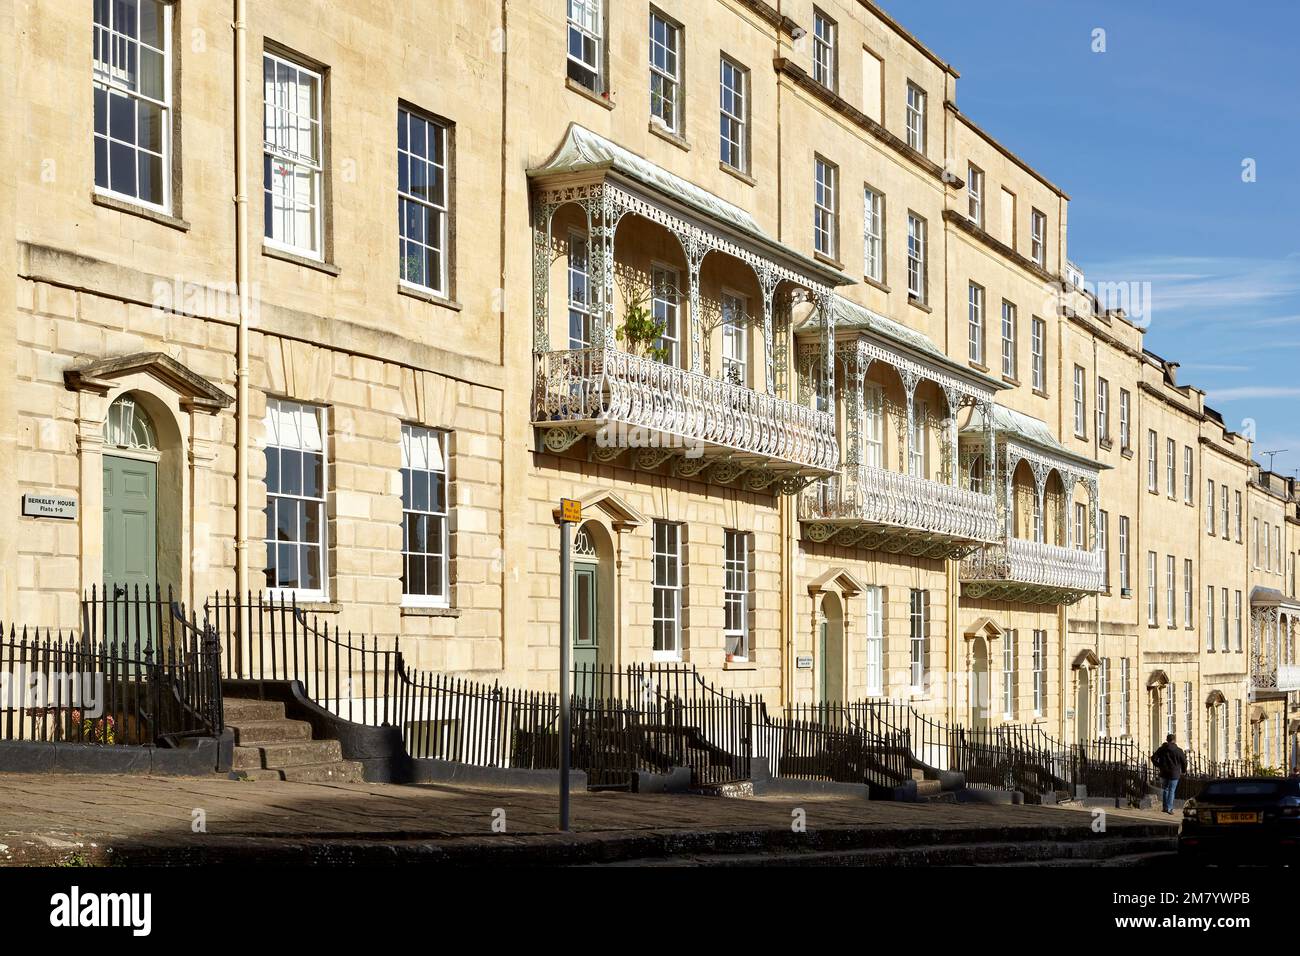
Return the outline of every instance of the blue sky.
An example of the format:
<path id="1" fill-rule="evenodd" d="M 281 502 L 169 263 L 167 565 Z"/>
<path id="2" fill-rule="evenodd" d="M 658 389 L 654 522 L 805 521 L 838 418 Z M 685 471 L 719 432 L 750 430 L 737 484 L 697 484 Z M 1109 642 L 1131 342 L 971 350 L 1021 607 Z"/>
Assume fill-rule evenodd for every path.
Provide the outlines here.
<path id="1" fill-rule="evenodd" d="M 1233 4 L 1202 0 L 1171 3 L 1143 0 L 881 0 L 886 11 L 959 71 L 958 104 L 963 112 L 1070 194 L 1069 254 L 1091 281 L 1151 282 L 1147 348 L 1181 365 L 1178 381 L 1208 390 L 1207 400 L 1233 428 L 1254 419 L 1257 451 L 1285 448 L 1274 469 L 1288 475 L 1300 466 L 1300 119 L 1300 83 L 1296 76 L 1300 5 L 1292 0 L 1249 0 Z M 1254 160 L 1255 182 L 1243 182 L 1243 160 Z M 1096 29 L 1105 30 L 1105 52 L 1092 52 Z"/>

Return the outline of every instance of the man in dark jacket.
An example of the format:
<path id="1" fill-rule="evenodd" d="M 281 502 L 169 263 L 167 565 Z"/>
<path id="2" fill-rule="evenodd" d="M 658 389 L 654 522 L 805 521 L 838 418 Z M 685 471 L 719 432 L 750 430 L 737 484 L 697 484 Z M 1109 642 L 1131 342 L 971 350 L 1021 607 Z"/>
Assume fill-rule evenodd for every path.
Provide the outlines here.
<path id="1" fill-rule="evenodd" d="M 1179 779 L 1187 769 L 1187 760 L 1185 752 L 1175 744 L 1175 734 L 1167 734 L 1165 743 L 1160 746 L 1151 757 L 1151 761 L 1159 771 L 1162 781 L 1163 810 L 1167 814 L 1173 814 L 1174 802 Z"/>

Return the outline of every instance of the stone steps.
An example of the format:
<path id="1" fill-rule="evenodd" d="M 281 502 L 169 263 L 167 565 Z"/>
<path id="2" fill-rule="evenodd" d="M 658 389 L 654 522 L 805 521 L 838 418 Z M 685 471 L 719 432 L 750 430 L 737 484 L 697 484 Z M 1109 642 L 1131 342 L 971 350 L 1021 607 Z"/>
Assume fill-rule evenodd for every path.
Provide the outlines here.
<path id="1" fill-rule="evenodd" d="M 225 722 L 235 735 L 232 769 L 248 780 L 284 780 L 296 782 L 364 782 L 361 763 L 344 759 L 339 741 L 331 739 L 314 739 L 309 722 L 286 718 L 282 702 L 227 697 L 225 704 Z"/>

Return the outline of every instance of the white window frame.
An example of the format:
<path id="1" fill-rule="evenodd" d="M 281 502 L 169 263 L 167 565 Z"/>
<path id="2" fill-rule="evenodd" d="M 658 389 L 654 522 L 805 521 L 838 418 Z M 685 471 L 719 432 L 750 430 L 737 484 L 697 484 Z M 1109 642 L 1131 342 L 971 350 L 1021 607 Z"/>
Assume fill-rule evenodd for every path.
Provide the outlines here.
<path id="1" fill-rule="evenodd" d="M 399 106 L 398 183 L 399 215 L 399 257 L 404 266 L 399 271 L 399 281 L 401 285 L 445 298 L 450 295 L 449 282 L 450 271 L 449 254 L 450 215 L 449 188 L 452 172 L 450 168 L 451 146 L 450 128 L 440 120 L 406 106 Z M 438 253 L 439 273 L 434 284 L 413 281 L 407 277 L 403 250 L 413 244 L 424 250 L 434 249 Z M 421 196 L 413 190 L 413 178 L 408 174 L 406 191 L 401 188 L 401 171 L 403 167 L 413 171 L 417 162 L 426 165 L 434 175 L 440 169 L 441 195 Z M 429 215 L 437 216 L 438 235 L 436 247 L 429 243 L 427 233 L 422 239 L 405 236 L 407 217 L 405 205 L 409 204 L 425 211 L 424 225 L 427 231 Z M 441 139 L 441 168 L 431 147 L 425 157 L 411 151 L 410 126 L 415 121 L 423 123 Z M 406 148 L 401 145 L 400 134 L 403 126 L 407 132 Z"/>
<path id="2" fill-rule="evenodd" d="M 906 103 L 905 124 L 907 145 L 922 155 L 926 153 L 926 131 L 927 95 L 924 90 L 912 81 L 908 81 L 906 89 Z"/>
<path id="3" fill-rule="evenodd" d="M 722 320 L 721 327 L 722 341 L 721 360 L 723 379 L 747 386 L 749 382 L 749 323 L 746 297 L 730 289 L 723 289 L 721 296 Z M 733 375 L 732 369 L 739 370 Z"/>
<path id="4" fill-rule="evenodd" d="M 1147 489 L 1149 493 L 1158 493 L 1159 488 L 1158 477 L 1159 470 L 1158 459 L 1158 437 L 1155 430 L 1148 430 L 1147 435 Z"/>
<path id="5" fill-rule="evenodd" d="M 1184 503 L 1190 505 L 1194 504 L 1194 488 L 1195 472 L 1193 449 L 1189 446 L 1184 446 L 1183 465 Z M 1214 504 L 1213 496 L 1211 496 L 1210 507 L 1212 512 Z"/>
<path id="6" fill-rule="evenodd" d="M 1206 652 L 1215 652 L 1215 628 L 1216 624 L 1215 609 L 1215 587 L 1211 585 L 1206 585 Z"/>
<path id="7" fill-rule="evenodd" d="M 868 697 L 884 697 L 884 648 L 882 587 L 868 585 L 864 590 L 866 638 L 866 683 L 865 692 Z"/>
<path id="8" fill-rule="evenodd" d="M 747 173 L 749 169 L 749 70 L 723 53 L 720 57 L 719 87 L 720 133 L 720 161 L 729 168 L 738 172 Z"/>
<path id="9" fill-rule="evenodd" d="M 984 367 L 984 315 L 985 291 L 983 287 L 971 281 L 968 286 L 968 361 Z"/>
<path id="10" fill-rule="evenodd" d="M 268 397 L 263 422 L 266 439 L 264 448 L 297 453 L 317 454 L 321 455 L 321 482 L 318 495 L 308 495 L 302 492 L 301 483 L 298 493 L 271 490 L 266 486 L 268 507 L 274 502 L 293 501 L 301 508 L 311 504 L 320 507 L 319 538 L 312 542 L 298 537 L 281 541 L 276 537 L 276 523 L 269 519 L 263 546 L 275 546 L 277 551 L 275 567 L 279 568 L 279 548 L 297 545 L 297 567 L 302 568 L 303 549 L 313 547 L 319 549 L 319 566 L 320 588 L 309 588 L 268 585 L 265 590 L 270 596 L 289 598 L 307 602 L 323 602 L 329 599 L 329 500 L 331 473 L 329 454 L 328 408 L 281 398 Z M 289 444 L 289 435 L 277 434 L 276 421 L 284 422 L 286 414 L 298 417 L 294 427 L 297 443 Z M 314 437 L 302 426 L 309 414 L 314 420 Z M 283 477 L 284 472 L 281 464 L 276 471 Z M 299 530 L 302 526 L 300 519 L 295 519 Z"/>
<path id="11" fill-rule="evenodd" d="M 1220 487 L 1221 515 L 1222 522 L 1221 535 L 1224 540 L 1229 540 L 1231 536 L 1229 489 L 1227 483 L 1222 483 Z"/>
<path id="12" fill-rule="evenodd" d="M 984 185 L 985 179 L 983 170 L 972 163 L 968 165 L 967 189 L 968 195 L 968 218 L 976 225 L 983 229 L 984 223 Z"/>
<path id="13" fill-rule="evenodd" d="M 676 268 L 660 262 L 651 262 L 651 306 L 652 318 L 664 324 L 664 332 L 656 342 L 656 346 L 668 353 L 665 364 L 675 367 L 681 367 L 681 313 L 678 293 L 680 274 Z"/>
<path id="14" fill-rule="evenodd" d="M 682 656 L 682 525 L 674 522 L 655 520 L 652 526 L 652 598 L 662 600 L 652 600 L 652 659 L 658 661 L 680 661 Z M 671 573 L 661 580 L 660 567 Z M 664 647 L 655 647 L 654 643 L 664 643 Z M 661 634 L 666 640 L 659 641 Z M 662 615 L 659 609 L 662 604 Z"/>
<path id="15" fill-rule="evenodd" d="M 926 676 L 928 671 L 928 616 L 929 608 L 928 591 L 921 589 L 911 589 L 909 593 L 909 685 L 913 694 L 924 693 Z"/>
<path id="16" fill-rule="evenodd" d="M 1097 694 L 1098 706 L 1098 736 L 1103 739 L 1108 737 L 1110 729 L 1109 712 L 1110 698 L 1109 679 L 1109 658 L 1103 658 L 1099 661 Z"/>
<path id="17" fill-rule="evenodd" d="M 1034 390 L 1041 393 L 1046 391 L 1046 324 L 1044 320 L 1033 316 L 1031 323 L 1031 385 Z"/>
<path id="18" fill-rule="evenodd" d="M 908 217 L 908 279 L 907 288 L 909 297 L 921 303 L 926 303 L 926 238 L 927 224 L 924 218 L 909 212 Z"/>
<path id="19" fill-rule="evenodd" d="M 682 89 L 683 59 L 682 26 L 652 6 L 649 11 L 648 59 L 649 79 L 650 113 L 652 123 L 657 120 L 667 132 L 680 136 L 684 126 Z"/>
<path id="20" fill-rule="evenodd" d="M 1035 717 L 1042 717 L 1044 708 L 1046 685 L 1046 630 L 1034 629 L 1033 634 L 1033 654 L 1032 658 L 1033 674 L 1033 708 Z"/>
<path id="21" fill-rule="evenodd" d="M 1220 592 L 1221 634 L 1222 632 L 1221 648 L 1224 653 L 1231 652 L 1231 642 L 1229 596 L 1229 591 L 1228 587 L 1221 587 Z"/>
<path id="22" fill-rule="evenodd" d="M 401 437 L 403 492 L 403 544 L 402 605 L 409 607 L 448 607 L 450 598 L 450 472 L 448 456 L 450 433 L 445 430 L 403 423 Z M 427 560 L 436 556 L 440 557 L 441 590 L 437 592 L 411 593 L 407 591 L 410 561 L 417 558 Z M 413 552 L 409 550 L 410 543 L 408 517 L 423 517 L 440 521 L 441 531 L 439 537 L 440 552 Z M 405 482 L 407 470 L 424 472 L 430 481 L 429 506 L 421 509 L 408 505 Z M 442 484 L 442 507 L 440 511 L 433 509 L 432 481 L 439 476 Z M 434 467 L 432 442 L 436 444 L 441 467 Z"/>
<path id="23" fill-rule="evenodd" d="M 582 233 L 573 230 L 569 236 L 566 274 L 569 321 L 566 332 L 567 348 L 573 350 L 592 348 L 595 344 L 591 337 L 593 329 L 593 319 L 591 297 L 590 246 L 587 237 Z M 574 338 L 573 331 L 575 318 L 585 337 Z M 575 283 L 580 280 L 583 294 L 580 298 L 575 296 Z"/>
<path id="24" fill-rule="evenodd" d="M 1215 514 L 1215 510 L 1217 503 L 1216 486 L 1213 478 L 1207 478 L 1207 488 L 1206 533 L 1212 536 L 1216 535 Z"/>
<path id="25" fill-rule="evenodd" d="M 297 129 L 285 124 L 286 138 L 300 143 L 303 133 L 302 120 L 307 122 L 308 153 L 274 142 L 264 136 L 263 157 L 264 167 L 274 171 L 277 164 L 292 171 L 295 182 L 301 169 L 309 183 L 309 199 L 304 203 L 312 218 L 310 235 L 302 242 L 274 236 L 278 217 L 286 215 L 286 211 L 276 212 L 274 178 L 269 182 L 263 176 L 264 225 L 263 245 L 317 261 L 324 261 L 324 134 L 323 119 L 324 75 L 299 61 L 268 51 L 263 51 L 264 131 L 272 129 L 271 114 L 273 110 L 287 118 L 299 118 Z M 304 77 L 315 82 L 315 93 L 309 105 L 311 113 L 303 115 L 288 104 L 269 99 L 264 70 L 273 64 L 277 78 L 282 66 L 296 73 L 294 91 L 304 86 Z M 301 203 L 295 196 L 289 215 L 296 217 Z M 266 234 L 266 209 L 270 210 L 270 235 Z"/>
<path id="26" fill-rule="evenodd" d="M 1109 424 L 1109 383 L 1107 379 L 1099 376 L 1097 380 L 1096 408 L 1097 426 L 1097 437 L 1100 442 L 1109 443 L 1110 439 Z"/>
<path id="27" fill-rule="evenodd" d="M 1177 496 L 1177 473 L 1176 469 L 1177 445 L 1175 440 L 1171 438 L 1166 438 L 1166 495 L 1171 500 L 1175 500 Z"/>
<path id="28" fill-rule="evenodd" d="M 813 80 L 831 91 L 837 90 L 837 50 L 838 30 L 837 23 L 820 10 L 814 7 L 814 27 L 812 40 L 813 54 Z"/>
<path id="29" fill-rule="evenodd" d="M 1234 619 L 1235 641 L 1235 652 L 1240 653 L 1243 651 L 1243 595 L 1240 589 L 1234 591 Z"/>
<path id="30" fill-rule="evenodd" d="M 1119 552 L 1120 574 L 1120 585 L 1122 593 L 1131 593 L 1130 540 L 1130 521 L 1128 516 L 1122 515 L 1119 518 Z"/>
<path id="31" fill-rule="evenodd" d="M 573 82 L 599 96 L 605 94 L 604 63 L 605 55 L 604 0 L 567 0 L 566 11 L 566 75 Z M 573 49 L 575 36 L 583 47 L 590 42 L 592 59 L 588 61 L 581 55 L 574 56 Z M 584 82 L 582 78 L 573 75 L 574 71 L 591 74 L 591 83 Z"/>
<path id="32" fill-rule="evenodd" d="M 1128 658 L 1122 658 L 1120 672 L 1120 715 L 1119 726 L 1120 736 L 1128 736 L 1130 731 L 1129 722 L 1129 694 L 1130 664 Z"/>
<path id="33" fill-rule="evenodd" d="M 1184 628 L 1191 629 L 1194 625 L 1194 610 L 1193 563 L 1191 558 L 1185 558 L 1183 562 L 1183 587 L 1184 609 Z"/>
<path id="34" fill-rule="evenodd" d="M 1082 366 L 1074 365 L 1073 370 L 1074 431 L 1076 437 L 1087 438 L 1086 425 L 1087 418 L 1086 411 L 1086 372 Z"/>
<path id="35" fill-rule="evenodd" d="M 751 532 L 726 529 L 724 535 L 724 651 L 729 661 L 748 662 L 750 658 L 749 636 L 750 630 L 750 568 Z M 739 627 L 732 626 L 732 621 L 739 621 Z"/>
<path id="36" fill-rule="evenodd" d="M 1014 720 L 1016 713 L 1016 679 L 1017 629 L 1011 628 L 1005 631 L 1003 635 L 1002 688 L 1002 703 L 1003 719 L 1008 721 Z"/>
<path id="37" fill-rule="evenodd" d="M 1166 555 L 1166 622 L 1168 627 L 1172 628 L 1177 625 L 1177 586 L 1176 559 L 1174 555 Z"/>
<path id="38" fill-rule="evenodd" d="M 1076 501 L 1074 509 L 1074 545 L 1076 549 L 1085 551 L 1089 550 L 1088 545 L 1088 505 Z"/>
<path id="39" fill-rule="evenodd" d="M 866 382 L 863 389 L 864 401 L 863 428 L 864 462 L 868 467 L 884 468 L 884 440 L 885 410 L 883 385 L 871 382 Z"/>
<path id="40" fill-rule="evenodd" d="M 172 46 L 173 2 L 161 3 L 162 17 L 159 32 L 163 45 L 161 49 L 145 42 L 140 36 L 141 13 L 137 3 L 135 35 L 128 35 L 116 29 L 115 15 L 118 3 L 106 2 L 107 23 L 93 21 L 92 87 L 95 92 L 104 91 L 103 135 L 92 127 L 92 151 L 101 139 L 105 144 L 104 150 L 106 186 L 94 185 L 96 194 L 117 198 L 134 205 L 170 214 L 172 209 L 173 119 L 173 53 Z M 159 151 L 140 147 L 138 134 L 134 142 L 113 139 L 112 102 L 115 97 L 124 98 L 132 103 L 133 130 L 138 131 L 140 103 L 149 104 L 159 110 Z M 113 190 L 111 173 L 114 142 L 130 150 L 137 190 L 136 194 Z M 139 196 L 139 158 L 141 154 L 158 158 L 162 201 L 157 203 Z M 162 98 L 149 95 L 140 89 L 142 52 L 162 56 Z M 135 75 L 117 60 L 134 46 Z M 92 178 L 97 179 L 98 159 L 92 159 Z M 108 50 L 109 60 L 103 60 L 97 56 L 102 48 Z"/>
<path id="41" fill-rule="evenodd" d="M 816 155 L 814 164 L 814 248 L 816 252 L 830 259 L 838 258 L 838 220 L 837 216 L 838 194 L 838 167 L 823 157 Z"/>
<path id="42" fill-rule="evenodd" d="M 1242 492 L 1239 490 L 1234 490 L 1234 513 L 1235 539 L 1236 543 L 1243 543 L 1243 521 Z"/>
<path id="43" fill-rule="evenodd" d="M 1031 209 L 1031 258 L 1038 265 L 1045 268 L 1046 250 L 1046 215 L 1038 209 Z"/>
<path id="44" fill-rule="evenodd" d="M 1017 353 L 1017 309 L 1014 304 L 1004 299 L 1002 303 L 1002 338 L 1001 347 L 1002 373 L 1005 378 L 1016 379 L 1018 370 Z"/>
<path id="45" fill-rule="evenodd" d="M 1101 561 L 1103 591 L 1109 592 L 1111 583 L 1109 548 L 1109 513 L 1104 510 L 1099 510 L 1098 517 L 1098 550 Z"/>
<path id="46" fill-rule="evenodd" d="M 1120 450 L 1127 451 L 1131 449 L 1131 394 L 1128 390 L 1120 388 Z"/>
<path id="47" fill-rule="evenodd" d="M 864 276 L 877 282 L 884 282 L 883 240 L 884 230 L 884 195 L 867 184 L 864 189 Z"/>
<path id="48" fill-rule="evenodd" d="M 1157 573 L 1157 553 L 1153 551 L 1147 551 L 1147 601 L 1148 605 L 1147 622 L 1150 627 L 1158 626 L 1158 587 L 1156 579 Z"/>

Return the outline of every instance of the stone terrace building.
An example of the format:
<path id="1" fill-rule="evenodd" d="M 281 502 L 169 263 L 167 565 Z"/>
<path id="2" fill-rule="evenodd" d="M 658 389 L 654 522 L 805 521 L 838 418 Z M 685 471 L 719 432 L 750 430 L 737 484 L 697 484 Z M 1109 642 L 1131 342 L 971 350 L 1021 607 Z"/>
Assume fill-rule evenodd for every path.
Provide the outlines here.
<path id="1" fill-rule="evenodd" d="M 15 303 L 0 327 L 0 494 L 0 618 L 71 627 L 88 588 L 162 584 L 195 606 L 216 589 L 273 590 L 357 632 L 400 638 L 419 666 L 542 687 L 554 684 L 561 586 L 574 588 L 576 659 L 606 665 L 681 660 L 723 685 L 783 702 L 888 696 L 969 724 L 1035 723 L 1062 739 L 1178 735 L 1205 756 L 1288 760 L 1298 674 L 1294 643 L 1297 489 L 1253 464 L 1250 445 L 1144 344 L 1140 323 L 1100 306 L 1067 256 L 1068 195 L 959 111 L 956 70 L 869 1 L 474 0 L 453 4 L 125 0 L 39 6 L 0 0 L 0 52 L 8 103 L 0 178 L 0 299 Z M 560 583 L 553 511 L 560 496 L 583 500 L 572 581 Z M 21 498 L 63 499 L 66 518 L 34 515 Z"/>

